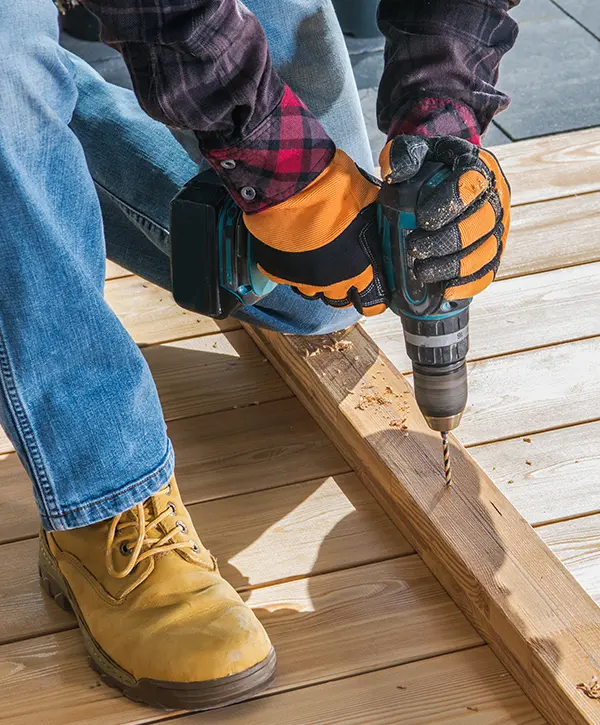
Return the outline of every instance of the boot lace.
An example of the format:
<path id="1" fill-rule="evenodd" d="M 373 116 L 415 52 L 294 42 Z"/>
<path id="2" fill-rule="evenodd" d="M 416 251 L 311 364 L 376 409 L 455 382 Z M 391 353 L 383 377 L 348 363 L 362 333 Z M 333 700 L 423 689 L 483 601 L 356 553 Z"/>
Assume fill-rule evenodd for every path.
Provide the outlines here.
<path id="1" fill-rule="evenodd" d="M 163 512 L 153 518 L 149 518 L 144 503 L 140 503 L 133 508 L 114 517 L 111 522 L 107 536 L 106 549 L 106 566 L 110 575 L 119 579 L 128 576 L 139 563 L 148 558 L 153 557 L 159 554 L 177 550 L 187 550 L 198 551 L 198 546 L 195 541 L 173 541 L 175 536 L 185 531 L 185 527 L 181 522 L 177 522 L 172 529 L 162 536 L 159 531 L 153 531 L 169 516 L 173 514 L 174 508 L 173 504 L 169 503 Z M 128 564 L 123 569 L 118 569 L 114 566 L 113 553 L 116 546 L 130 557 Z"/>

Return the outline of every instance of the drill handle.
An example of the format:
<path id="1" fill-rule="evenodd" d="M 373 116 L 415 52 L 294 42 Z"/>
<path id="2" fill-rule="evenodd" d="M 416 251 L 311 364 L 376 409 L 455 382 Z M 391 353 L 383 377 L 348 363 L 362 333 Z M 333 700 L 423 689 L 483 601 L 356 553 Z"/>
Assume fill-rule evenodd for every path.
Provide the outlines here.
<path id="1" fill-rule="evenodd" d="M 444 286 L 439 283 L 422 284 L 414 274 L 414 258 L 410 252 L 409 235 L 417 227 L 416 210 L 418 202 L 425 196 L 434 192 L 436 187 L 446 178 L 450 171 L 445 165 L 439 163 L 425 162 L 415 176 L 408 180 L 395 184 L 384 184 L 379 195 L 380 209 L 380 222 L 382 230 L 382 254 L 386 280 L 390 293 L 390 307 L 396 314 L 421 317 L 451 312 L 453 306 L 443 299 Z"/>

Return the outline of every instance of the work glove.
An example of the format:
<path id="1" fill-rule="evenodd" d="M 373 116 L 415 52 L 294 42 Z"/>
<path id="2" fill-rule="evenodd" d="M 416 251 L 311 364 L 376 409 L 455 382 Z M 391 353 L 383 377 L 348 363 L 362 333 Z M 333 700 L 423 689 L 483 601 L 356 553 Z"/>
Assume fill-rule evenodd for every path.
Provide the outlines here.
<path id="1" fill-rule="evenodd" d="M 290 285 L 298 293 L 309 299 L 321 299 L 332 307 L 348 307 L 352 305 L 361 313 L 368 316 L 378 314 L 387 308 L 387 297 L 381 262 L 381 243 L 378 229 L 376 200 L 379 192 L 379 183 L 363 171 L 339 148 L 330 163 L 319 176 L 300 192 L 285 201 L 258 212 L 244 214 L 244 220 L 247 228 L 257 241 L 254 247 L 255 260 L 263 273 L 275 282 Z"/>
<path id="2" fill-rule="evenodd" d="M 463 122 L 468 110 L 459 104 L 446 104 L 427 117 L 422 109 L 438 106 L 437 99 L 426 99 L 430 104 L 421 102 L 419 123 L 408 127 L 417 135 L 398 135 L 385 145 L 380 158 L 382 177 L 386 183 L 399 183 L 414 176 L 425 161 L 440 162 L 452 170 L 449 176 L 418 204 L 416 211 L 417 229 L 408 236 L 408 251 L 415 259 L 414 274 L 421 283 L 443 283 L 446 300 L 467 299 L 482 291 L 493 281 L 500 263 L 510 225 L 510 187 L 496 157 L 490 152 L 478 146 L 479 137 L 470 130 L 468 134 L 476 143 L 457 136 L 447 135 L 427 137 L 427 133 L 433 129 L 442 130 L 445 122 L 458 133 L 467 126 Z"/>

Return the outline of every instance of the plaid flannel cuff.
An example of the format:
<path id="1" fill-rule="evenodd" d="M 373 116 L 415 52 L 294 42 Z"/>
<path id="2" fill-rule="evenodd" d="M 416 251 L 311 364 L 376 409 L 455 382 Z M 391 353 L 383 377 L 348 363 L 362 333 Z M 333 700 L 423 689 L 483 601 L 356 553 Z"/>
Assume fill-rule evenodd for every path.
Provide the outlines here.
<path id="1" fill-rule="evenodd" d="M 465 139 L 478 146 L 481 146 L 480 129 L 474 114 L 469 107 L 462 103 L 449 98 L 426 97 L 420 99 L 413 105 L 405 106 L 406 112 L 398 116 L 391 125 L 388 136 L 390 140 L 399 135 L 411 135 L 427 137 L 440 136 L 452 136 Z"/>
<path id="2" fill-rule="evenodd" d="M 203 154 L 220 176 L 237 204 L 246 212 L 258 212 L 292 197 L 311 183 L 329 164 L 335 153 L 336 147 L 319 122 L 287 85 L 280 103 L 265 121 L 235 147 L 202 149 Z"/>

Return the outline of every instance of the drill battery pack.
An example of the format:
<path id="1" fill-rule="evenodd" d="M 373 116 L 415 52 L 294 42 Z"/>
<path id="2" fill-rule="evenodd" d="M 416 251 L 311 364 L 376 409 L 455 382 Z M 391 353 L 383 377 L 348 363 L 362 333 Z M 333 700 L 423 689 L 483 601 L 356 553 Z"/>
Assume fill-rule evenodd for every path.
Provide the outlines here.
<path id="1" fill-rule="evenodd" d="M 188 182 L 171 202 L 170 220 L 171 272 L 172 290 L 176 303 L 189 310 L 221 320 L 232 315 L 244 305 L 252 305 L 276 286 L 264 277 L 255 265 L 252 255 L 251 238 L 243 222 L 242 212 L 232 199 L 214 171 L 209 170 L 200 173 Z"/>

